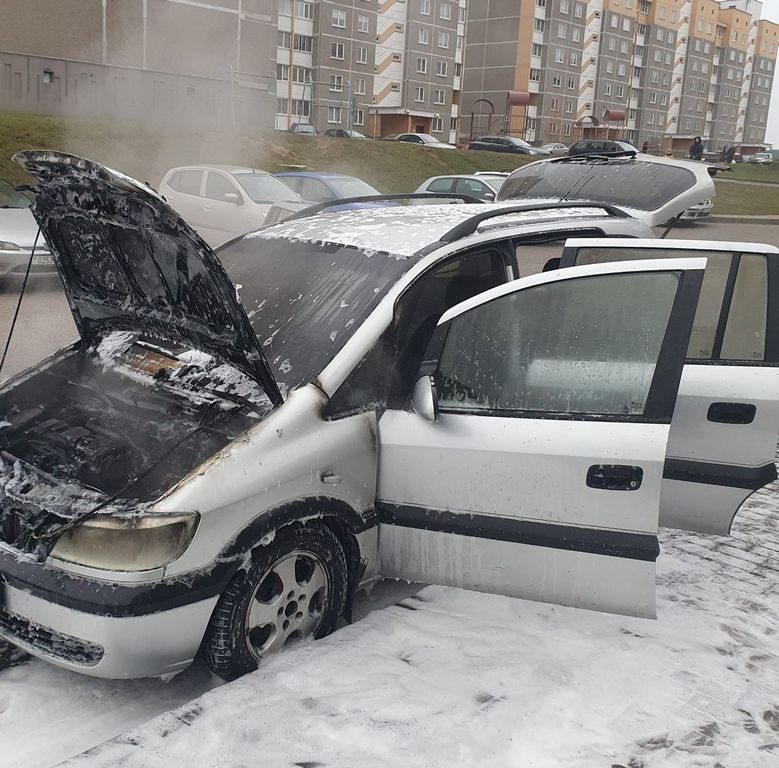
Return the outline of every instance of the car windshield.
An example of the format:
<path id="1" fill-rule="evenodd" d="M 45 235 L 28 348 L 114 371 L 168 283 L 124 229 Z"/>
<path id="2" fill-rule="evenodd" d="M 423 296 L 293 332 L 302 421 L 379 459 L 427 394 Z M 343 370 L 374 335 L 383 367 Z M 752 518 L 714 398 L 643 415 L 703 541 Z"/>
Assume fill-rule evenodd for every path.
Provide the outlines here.
<path id="1" fill-rule="evenodd" d="M 498 196 L 499 200 L 546 198 L 589 201 L 616 205 L 646 211 L 654 211 L 695 185 L 697 176 L 691 171 L 679 166 L 630 160 L 604 163 L 550 162 L 538 162 L 517 170 L 506 180 Z"/>
<path id="2" fill-rule="evenodd" d="M 280 201 L 299 202 L 300 200 L 296 193 L 285 184 L 271 175 L 254 173 L 241 173 L 233 175 L 252 201 L 260 203 L 271 203 Z"/>
<path id="3" fill-rule="evenodd" d="M 354 247 L 248 236 L 219 251 L 219 256 L 233 283 L 278 383 L 290 389 L 312 381 L 339 351 L 409 266 L 409 261 L 383 253 L 367 253 Z"/>
<path id="4" fill-rule="evenodd" d="M 330 177 L 326 180 L 335 191 L 337 197 L 342 198 L 363 196 L 380 194 L 379 191 L 360 179 L 353 177 Z"/>
<path id="5" fill-rule="evenodd" d="M 30 199 L 20 192 L 16 191 L 13 186 L 0 178 L 0 208 L 28 208 L 31 203 Z"/>
<path id="6" fill-rule="evenodd" d="M 422 141 L 424 143 L 439 143 L 436 138 L 430 135 L 426 134 L 416 134 Z"/>

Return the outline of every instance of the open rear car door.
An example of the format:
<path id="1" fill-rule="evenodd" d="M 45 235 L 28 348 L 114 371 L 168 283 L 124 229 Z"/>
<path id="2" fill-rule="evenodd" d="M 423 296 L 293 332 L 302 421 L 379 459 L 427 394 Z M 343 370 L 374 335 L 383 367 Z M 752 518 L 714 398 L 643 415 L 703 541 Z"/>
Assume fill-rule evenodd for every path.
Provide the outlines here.
<path id="1" fill-rule="evenodd" d="M 769 245 L 712 241 L 610 239 L 567 241 L 560 266 L 586 265 L 640 259 L 665 259 L 698 256 L 707 257 L 707 266 L 670 433 L 661 498 L 660 525 L 727 536 L 739 507 L 753 492 L 777 479 L 775 460 L 779 422 L 779 249 Z"/>

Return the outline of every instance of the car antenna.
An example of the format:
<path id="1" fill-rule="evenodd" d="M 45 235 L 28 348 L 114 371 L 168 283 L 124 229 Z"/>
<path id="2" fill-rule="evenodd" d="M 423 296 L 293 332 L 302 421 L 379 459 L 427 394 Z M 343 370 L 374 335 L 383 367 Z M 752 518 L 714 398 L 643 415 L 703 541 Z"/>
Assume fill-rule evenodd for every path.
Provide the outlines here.
<path id="1" fill-rule="evenodd" d="M 30 273 L 35 252 L 41 232 L 43 221 L 39 226 L 29 258 L 19 296 L 11 323 L 0 362 L 0 374 L 1 374 L 5 363 L 10 346 L 11 341 L 19 314 L 21 305 Z"/>

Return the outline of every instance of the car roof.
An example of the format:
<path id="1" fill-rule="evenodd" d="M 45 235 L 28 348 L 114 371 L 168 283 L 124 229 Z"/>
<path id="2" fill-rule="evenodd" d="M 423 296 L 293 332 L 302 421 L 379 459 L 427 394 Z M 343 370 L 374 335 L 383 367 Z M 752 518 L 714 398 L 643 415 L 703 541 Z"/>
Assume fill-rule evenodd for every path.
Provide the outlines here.
<path id="1" fill-rule="evenodd" d="M 183 166 L 170 169 L 169 173 L 185 170 L 216 170 L 226 172 L 231 174 L 246 173 L 251 173 L 267 175 L 272 175 L 268 172 L 263 170 L 250 167 L 225 164 L 204 164 L 200 165 Z"/>
<path id="2" fill-rule="evenodd" d="M 560 201 L 524 201 L 499 204 L 457 204 L 385 207 L 324 213 L 305 218 L 286 221 L 274 226 L 246 235 L 247 238 L 282 239 L 336 244 L 390 254 L 398 258 L 409 258 L 436 243 L 453 228 L 480 214 L 495 212 L 504 207 L 510 211 L 504 216 L 489 219 L 478 232 L 494 228 L 579 219 L 601 220 L 614 218 L 601 205 L 585 203 L 562 208 L 540 207 L 554 205 Z M 516 211 L 518 207 L 528 209 Z"/>

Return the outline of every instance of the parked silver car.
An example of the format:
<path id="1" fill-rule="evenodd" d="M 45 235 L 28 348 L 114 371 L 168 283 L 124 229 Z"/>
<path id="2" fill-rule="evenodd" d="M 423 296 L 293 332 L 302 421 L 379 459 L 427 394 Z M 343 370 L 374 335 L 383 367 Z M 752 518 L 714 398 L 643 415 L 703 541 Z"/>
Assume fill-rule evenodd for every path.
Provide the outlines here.
<path id="1" fill-rule="evenodd" d="M 153 190 L 91 162 L 54 152 L 26 152 L 16 158 L 40 183 L 34 209 L 53 248 L 81 340 L 0 386 L 0 636 L 56 664 L 98 676 L 131 677 L 171 674 L 187 666 L 200 650 L 212 670 L 228 680 L 253 668 L 268 654 L 301 636 L 327 634 L 349 612 L 354 591 L 383 576 L 456 586 L 621 613 L 654 616 L 658 510 L 668 471 L 667 445 L 680 379 L 693 367 L 699 403 L 712 393 L 717 403 L 685 413 L 687 438 L 697 458 L 671 464 L 672 479 L 719 490 L 714 464 L 736 443 L 750 454 L 723 470 L 735 488 L 757 479 L 742 467 L 775 439 L 779 346 L 776 298 L 756 314 L 753 278 L 724 293 L 711 292 L 695 315 L 706 263 L 736 258 L 726 276 L 762 269 L 777 287 L 778 249 L 740 244 L 651 240 L 649 227 L 610 206 L 581 202 L 399 207 L 317 214 L 249 234 L 221 250 L 218 258 Z M 685 351 L 703 351 L 712 316 L 717 357 L 753 351 L 720 396 L 720 365 L 685 366 Z M 704 496 L 677 521 L 698 526 L 709 516 L 711 498 Z M 588 265 L 559 270 L 545 260 L 570 238 L 565 254 Z M 749 392 L 761 386 L 762 394 L 749 414 Z M 744 495 L 729 496 L 731 518 Z M 759 355 L 754 328 L 765 338 Z"/>
<path id="2" fill-rule="evenodd" d="M 30 210 L 30 199 L 4 180 L 0 179 L 0 282 L 4 279 L 22 279 L 29 272 L 30 276 L 41 275 L 56 275 L 57 271 L 47 245 L 43 237 L 38 238 L 38 224 Z M 36 243 L 36 237 L 38 241 L 33 255 L 32 250 Z"/>
<path id="3" fill-rule="evenodd" d="M 454 193 L 466 195 L 487 202 L 494 201 L 506 176 L 496 175 L 485 175 L 465 174 L 463 175 L 435 176 L 426 180 L 416 189 L 417 193 L 425 192 Z"/>
<path id="4" fill-rule="evenodd" d="M 159 192 L 176 211 L 213 247 L 260 227 L 271 207 L 276 203 L 302 203 L 302 199 L 291 189 L 276 177 L 264 171 L 246 167 L 223 165 L 176 167 L 167 172 L 160 183 Z"/>

